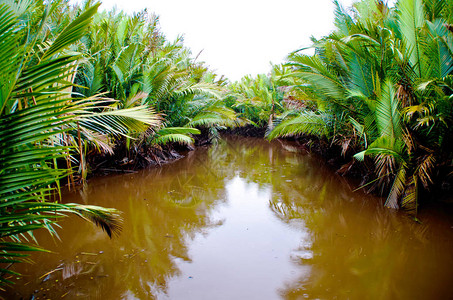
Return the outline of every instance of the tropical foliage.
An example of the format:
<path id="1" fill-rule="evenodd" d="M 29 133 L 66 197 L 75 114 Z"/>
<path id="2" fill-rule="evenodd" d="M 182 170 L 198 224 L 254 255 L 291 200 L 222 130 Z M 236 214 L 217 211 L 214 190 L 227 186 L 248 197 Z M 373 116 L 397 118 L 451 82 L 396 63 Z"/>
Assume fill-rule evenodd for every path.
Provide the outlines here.
<path id="1" fill-rule="evenodd" d="M 226 79 L 213 73 L 184 46 L 182 37 L 169 42 L 160 30 L 158 17 L 145 11 L 131 15 L 116 11 L 97 12 L 99 5 L 88 1 L 80 6 L 71 6 L 66 0 L 5 0 L 0 3 L 0 271 L 0 283 L 11 283 L 6 276 L 16 274 L 9 268 L 13 263 L 27 261 L 26 251 L 42 251 L 33 235 L 34 230 L 44 228 L 56 236 L 55 222 L 70 212 L 101 226 L 110 236 L 122 227 L 117 210 L 85 205 L 60 203 L 60 185 L 84 181 L 88 174 L 90 157 L 113 153 L 131 158 L 176 144 L 192 145 L 196 135 L 203 133 L 210 139 L 218 135 L 219 129 L 247 124 L 268 128 L 268 139 L 304 135 L 315 136 L 331 145 L 340 145 L 343 155 L 368 166 L 375 174 L 369 186 L 387 195 L 386 206 L 416 213 L 420 188 L 429 189 L 438 177 L 450 175 L 453 158 L 452 106 L 453 84 L 453 2 L 438 0 L 399 0 L 393 8 L 381 0 L 362 0 L 347 11 L 335 0 L 335 31 L 320 39 L 313 38 L 312 54 L 307 54 L 306 49 L 294 51 L 283 65 L 274 65 L 269 75 L 246 76 L 241 81 L 228 84 Z"/>
<path id="2" fill-rule="evenodd" d="M 419 187 L 428 188 L 434 179 L 436 166 L 451 166 L 452 108 L 450 99 L 452 94 L 453 46 L 453 36 L 451 30 L 451 1 L 423 0 L 400 0 L 391 9 L 384 1 L 365 0 L 355 4 L 348 12 L 336 1 L 335 21 L 336 29 L 333 33 L 319 40 L 313 39 L 314 55 L 305 55 L 302 49 L 289 54 L 287 66 L 293 68 L 288 77 L 296 80 L 293 88 L 306 105 L 301 108 L 287 112 L 280 118 L 281 122 L 268 134 L 270 138 L 308 134 L 320 137 L 342 146 L 344 153 L 349 150 L 358 161 L 373 161 L 376 178 L 372 183 L 383 192 L 389 192 L 385 206 L 393 208 L 402 207 L 416 213 Z"/>
<path id="3" fill-rule="evenodd" d="M 111 11 L 97 14 L 90 29 L 82 39 L 80 47 L 84 53 L 85 59 L 75 77 L 75 82 L 79 87 L 75 90 L 86 97 L 102 94 L 118 100 L 117 108 L 131 108 L 143 105 L 153 107 L 162 118 L 162 123 L 158 129 L 149 131 L 144 135 L 134 135 L 136 145 L 151 146 L 166 144 L 167 142 L 189 144 L 193 143 L 192 135 L 200 134 L 195 127 L 218 126 L 226 125 L 234 126 L 236 117 L 234 113 L 226 108 L 221 100 L 224 93 L 222 86 L 223 78 L 215 82 L 216 75 L 208 71 L 202 63 L 191 57 L 191 51 L 183 46 L 183 39 L 179 38 L 173 42 L 168 42 L 160 31 L 157 17 L 146 10 L 131 16 L 121 12 Z"/>
<path id="4" fill-rule="evenodd" d="M 209 73 L 202 63 L 195 63 L 180 39 L 170 44 L 159 31 L 157 18 L 144 12 L 131 16 L 113 12 L 96 13 L 99 6 L 88 1 L 83 7 L 70 6 L 67 1 L 1 1 L 0 6 L 0 122 L 0 274 L 0 283 L 11 283 L 7 275 L 18 275 L 9 268 L 13 263 L 28 261 L 26 251 L 42 251 L 33 235 L 33 231 L 45 227 L 51 234 L 56 235 L 53 224 L 68 213 L 73 213 L 102 227 L 110 237 L 121 229 L 119 211 L 88 205 L 59 203 L 61 183 L 75 182 L 77 173 L 82 182 L 87 176 L 87 154 L 96 152 L 113 153 L 115 145 L 121 144 L 128 149 L 134 143 L 156 147 L 170 142 L 193 143 L 192 135 L 200 133 L 197 128 L 235 125 L 236 114 L 223 105 L 222 79 L 215 81 L 215 74 Z"/>
<path id="5" fill-rule="evenodd" d="M 284 101 L 285 87 L 292 85 L 294 81 L 286 76 L 291 71 L 290 68 L 280 65 L 273 65 L 270 75 L 258 74 L 255 78 L 249 75 L 243 77 L 240 81 L 232 83 L 228 86 L 230 92 L 226 101 L 227 105 L 233 109 L 245 120 L 247 120 L 256 126 L 262 127 L 272 123 L 275 117 L 283 112 L 284 108 Z"/>

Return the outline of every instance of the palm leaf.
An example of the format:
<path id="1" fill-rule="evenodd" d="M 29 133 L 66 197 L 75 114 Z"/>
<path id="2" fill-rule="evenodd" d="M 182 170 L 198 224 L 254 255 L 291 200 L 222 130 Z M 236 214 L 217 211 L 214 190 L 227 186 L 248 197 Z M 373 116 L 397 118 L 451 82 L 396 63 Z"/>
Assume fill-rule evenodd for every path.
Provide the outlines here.
<path id="1" fill-rule="evenodd" d="M 199 130 L 195 128 L 185 127 L 168 127 L 161 129 L 157 132 L 155 137 L 152 139 L 151 144 L 158 145 L 164 145 L 170 143 L 176 143 L 185 145 L 189 145 L 193 144 L 194 140 L 191 136 L 193 134 L 200 134 Z"/>
<path id="2" fill-rule="evenodd" d="M 403 194 L 404 191 L 406 187 L 406 168 L 403 164 L 397 172 L 391 189 L 384 205 L 389 208 L 396 209 L 400 208 L 399 207 L 399 200 Z"/>
<path id="3" fill-rule="evenodd" d="M 199 126 L 201 127 L 218 126 L 235 127 L 236 125 L 237 115 L 233 110 L 223 106 L 219 102 L 215 102 L 213 105 L 209 105 L 205 106 L 193 117 L 192 117 L 191 121 L 186 124 L 186 126 L 191 127 L 195 127 Z"/>
<path id="4" fill-rule="evenodd" d="M 98 3 L 88 8 L 79 16 L 66 27 L 58 36 L 49 48 L 45 52 L 41 58 L 41 60 L 45 60 L 50 57 L 61 52 L 74 43 L 82 38 L 91 22 L 93 16 L 96 12 L 101 3 Z"/>
<path id="5" fill-rule="evenodd" d="M 15 4 L 16 11 L 7 11 L 10 7 L 0 4 L 0 36 L 3 54 L 9 53 L 13 47 L 19 46 L 11 64 L 0 58 L 1 76 L 9 83 L 1 85 L 0 136 L 0 261 L 10 263 L 27 261 L 25 251 L 44 251 L 41 248 L 26 244 L 30 238 L 35 241 L 32 232 L 39 228 L 47 228 L 51 234 L 57 234 L 51 225 L 66 213 L 73 213 L 90 220 L 102 227 L 110 235 L 119 229 L 119 219 L 115 210 L 91 206 L 65 205 L 48 201 L 59 196 L 59 180 L 72 170 L 57 167 L 57 159 L 68 159 L 72 149 L 59 143 L 62 134 L 70 130 L 77 119 L 79 110 L 89 109 L 84 102 L 73 102 L 63 90 L 71 85 L 66 79 L 78 57 L 74 55 L 57 55 L 81 37 L 85 32 L 98 5 L 88 9 L 72 22 L 55 40 L 49 48 L 45 45 L 38 45 L 32 51 L 26 39 L 20 39 L 29 28 L 20 24 L 10 13 L 25 13 L 26 0 Z M 39 60 L 26 61 L 31 55 L 28 51 L 39 53 L 38 49 L 47 49 Z M 138 111 L 126 111 L 123 115 L 110 113 L 114 116 L 129 118 Z M 150 121 L 150 115 L 143 114 L 136 118 L 143 122 Z M 1 267 L 0 273 L 13 273 Z M 10 31 L 14 28 L 17 34 Z M 18 39 L 13 41 L 9 36 Z"/>
<path id="6" fill-rule="evenodd" d="M 8 5 L 4 3 L 0 3 L 0 40 L 2 43 L 2 47 L 0 47 L 0 113 L 1 116 L 8 104 L 7 100 L 8 100 L 16 82 L 17 78 L 17 70 L 21 66 L 24 55 L 24 47 L 18 47 L 18 40 L 22 39 L 23 33 L 17 29 L 19 22 L 14 13 Z"/>
<path id="7" fill-rule="evenodd" d="M 418 198 L 418 190 L 417 177 L 414 175 L 409 177 L 407 182 L 406 183 L 406 187 L 401 203 L 401 208 L 405 210 L 409 213 L 415 216 L 417 214 Z"/>
<path id="8" fill-rule="evenodd" d="M 402 134 L 402 117 L 400 111 L 399 104 L 397 99 L 395 90 L 391 81 L 387 80 L 384 84 L 381 94 L 376 104 L 376 121 L 377 127 L 381 136 L 387 136 L 396 139 L 400 138 Z"/>
<path id="9" fill-rule="evenodd" d="M 267 139 L 274 139 L 280 137 L 284 137 L 304 135 L 315 135 L 320 137 L 325 136 L 329 134 L 329 118 L 325 115 L 317 114 L 309 112 L 302 112 L 296 116 L 283 121 L 272 129 L 272 131 L 268 134 Z"/>
<path id="10" fill-rule="evenodd" d="M 397 2 L 400 13 L 399 20 L 399 27 L 409 53 L 409 59 L 419 78 L 425 78 L 424 70 L 425 64 L 422 57 L 422 53 L 420 47 L 420 38 L 419 29 L 423 26 L 425 21 L 422 0 L 401 0 Z"/>

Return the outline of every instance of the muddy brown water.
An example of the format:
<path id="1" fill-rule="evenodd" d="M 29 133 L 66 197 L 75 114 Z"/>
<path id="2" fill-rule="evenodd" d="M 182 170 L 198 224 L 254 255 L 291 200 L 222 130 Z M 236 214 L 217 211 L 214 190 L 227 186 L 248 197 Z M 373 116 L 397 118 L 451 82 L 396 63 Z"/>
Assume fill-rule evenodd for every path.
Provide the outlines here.
<path id="1" fill-rule="evenodd" d="M 382 208 L 382 200 L 360 192 L 353 192 L 354 187 L 307 153 L 296 153 L 293 146 L 252 138 L 229 137 L 210 147 L 197 149 L 184 158 L 161 167 L 130 174 L 91 179 L 85 189 L 64 194 L 64 201 L 115 207 L 123 212 L 124 223 L 121 235 L 111 239 L 99 229 L 73 216 L 59 223 L 64 227 L 58 231 L 61 241 L 52 239 L 45 231 L 37 234 L 40 245 L 54 252 L 33 254 L 34 263 L 16 265 L 14 269 L 25 275 L 2 296 L 7 299 L 384 299 L 451 299 L 453 295 L 453 224 L 450 212 L 444 209 L 424 209 L 420 215 L 422 224 L 415 223 L 402 214 Z"/>

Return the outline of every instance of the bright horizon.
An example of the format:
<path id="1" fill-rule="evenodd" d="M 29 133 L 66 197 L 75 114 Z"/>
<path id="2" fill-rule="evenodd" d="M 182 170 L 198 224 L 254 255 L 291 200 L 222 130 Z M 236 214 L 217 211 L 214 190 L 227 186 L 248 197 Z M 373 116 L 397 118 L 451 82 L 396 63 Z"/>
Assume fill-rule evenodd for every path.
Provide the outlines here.
<path id="1" fill-rule="evenodd" d="M 231 0 L 227 2 L 200 0 L 183 1 L 177 0 L 131 0 L 127 1 L 109 0 L 104 0 L 99 10 L 108 10 L 114 7 L 130 13 L 140 11 L 145 8 L 159 16 L 161 30 L 170 42 L 175 40 L 179 34 L 184 36 L 184 45 L 190 48 L 194 57 L 201 53 L 198 59 L 205 62 L 209 67 L 219 75 L 224 75 L 232 81 L 238 80 L 242 77 L 249 74 L 254 75 L 261 73 L 267 73 L 271 70 L 270 62 L 277 64 L 281 63 L 290 52 L 311 45 L 310 40 L 311 36 L 319 38 L 330 33 L 334 28 L 334 6 L 331 0 L 319 0 L 315 1 L 301 0 L 260 1 L 256 0 Z M 351 6 L 354 0 L 338 0 L 346 8 Z"/>

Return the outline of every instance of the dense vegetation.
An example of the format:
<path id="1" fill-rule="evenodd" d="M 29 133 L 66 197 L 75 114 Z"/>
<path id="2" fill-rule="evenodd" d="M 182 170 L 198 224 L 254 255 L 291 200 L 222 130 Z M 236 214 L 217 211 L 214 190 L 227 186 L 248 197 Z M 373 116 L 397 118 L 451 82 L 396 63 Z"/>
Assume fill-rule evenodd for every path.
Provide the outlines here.
<path id="1" fill-rule="evenodd" d="M 375 190 L 388 195 L 385 205 L 392 208 L 403 208 L 415 214 L 418 204 L 418 188 L 428 189 L 439 177 L 443 180 L 450 175 L 452 159 L 452 120 L 453 68 L 452 1 L 424 0 L 399 0 L 392 9 L 382 1 L 366 0 L 355 4 L 348 12 L 336 2 L 335 20 L 336 30 L 331 34 L 318 40 L 313 39 L 314 55 L 304 55 L 304 49 L 292 52 L 283 68 L 290 68 L 275 79 L 273 74 L 267 80 L 285 85 L 293 81 L 287 88 L 285 111 L 274 120 L 270 118 L 268 138 L 312 135 L 328 142 L 323 145 L 339 145 L 342 155 L 351 157 L 350 163 L 344 165 L 342 169 L 347 169 L 360 162 L 376 175 L 369 183 Z M 232 106 L 248 117 L 255 117 L 256 111 L 242 109 L 248 102 L 243 101 Z M 259 77 L 247 86 L 252 89 L 265 80 Z M 281 103 L 281 96 L 273 97 L 275 103 Z M 277 88 L 273 85 L 268 91 L 273 92 Z M 243 89 L 242 94 L 248 96 L 249 92 Z M 263 106 L 253 105 L 257 109 Z M 257 98 L 249 97 L 250 101 Z"/>
<path id="2" fill-rule="evenodd" d="M 84 181 L 90 168 L 87 158 L 125 149 L 126 160 L 137 155 L 141 150 L 152 151 L 169 142 L 187 144 L 193 143 L 192 135 L 200 133 L 199 129 L 210 128 L 208 134 L 215 134 L 218 127 L 236 125 L 236 114 L 222 103 L 224 81 L 195 61 L 180 40 L 169 43 L 159 31 L 157 18 L 144 12 L 131 16 L 114 12 L 97 13 L 99 4 L 86 3 L 84 7 L 73 7 L 66 1 L 1 1 L 0 6 L 0 147 L 1 154 L 0 161 L 0 251 L 0 283 L 11 283 L 6 274 L 17 275 L 8 268 L 14 263 L 27 261 L 26 251 L 40 251 L 32 231 L 44 227 L 52 234 L 57 235 L 52 225 L 67 213 L 74 213 L 99 225 L 111 236 L 122 228 L 117 210 L 85 205 L 59 203 L 60 185 Z"/>
<path id="3" fill-rule="evenodd" d="M 158 153 L 175 145 L 192 145 L 194 136 L 203 133 L 208 139 L 217 136 L 219 129 L 248 124 L 267 129 L 267 138 L 315 136 L 325 146 L 335 145 L 348 162 L 341 169 L 347 170 L 358 164 L 374 175 L 367 185 L 387 196 L 386 206 L 417 213 L 419 188 L 428 189 L 451 173 L 452 154 L 453 36 L 453 2 L 438 0 L 399 0 L 392 9 L 381 0 L 363 0 L 347 11 L 335 0 L 336 30 L 328 36 L 313 41 L 314 54 L 304 54 L 307 49 L 293 51 L 283 65 L 274 65 L 269 75 L 247 76 L 238 82 L 230 83 L 214 74 L 183 45 L 183 40 L 168 41 L 160 30 L 158 18 L 145 10 L 132 16 L 117 11 L 97 12 L 99 5 L 88 1 L 82 6 L 72 6 L 66 1 L 7 1 L 0 2 L 0 211 L 0 273 L 0 283 L 10 283 L 5 274 L 16 274 L 8 269 L 11 264 L 28 260 L 23 251 L 43 250 L 37 246 L 32 232 L 42 227 L 55 234 L 52 224 L 67 213 L 74 213 L 99 225 L 110 235 L 120 230 L 120 219 L 116 210 L 86 205 L 59 203 L 60 185 L 84 182 L 90 171 L 96 168 L 97 158 L 113 154 L 125 164 L 157 160 Z"/>

